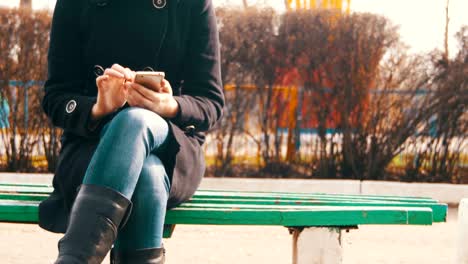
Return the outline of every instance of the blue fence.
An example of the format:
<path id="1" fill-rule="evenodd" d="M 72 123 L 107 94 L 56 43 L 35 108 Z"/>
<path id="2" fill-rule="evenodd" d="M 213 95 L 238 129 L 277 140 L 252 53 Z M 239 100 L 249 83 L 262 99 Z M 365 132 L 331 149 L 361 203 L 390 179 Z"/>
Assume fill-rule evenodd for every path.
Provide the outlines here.
<path id="1" fill-rule="evenodd" d="M 29 117 L 28 104 L 29 98 L 28 93 L 28 89 L 32 87 L 43 86 L 45 82 L 43 81 L 32 81 L 34 80 L 26 81 L 22 81 L 12 80 L 8 82 L 8 87 L 13 87 L 24 88 L 24 108 L 25 118 L 24 122 L 26 128 L 28 121 Z M 9 124 L 8 117 L 10 113 L 10 108 L 8 102 L 6 98 L 2 98 L 0 94 L 0 129 L 9 128 Z M 4 84 L 6 81 L 0 81 L 0 84 Z"/>

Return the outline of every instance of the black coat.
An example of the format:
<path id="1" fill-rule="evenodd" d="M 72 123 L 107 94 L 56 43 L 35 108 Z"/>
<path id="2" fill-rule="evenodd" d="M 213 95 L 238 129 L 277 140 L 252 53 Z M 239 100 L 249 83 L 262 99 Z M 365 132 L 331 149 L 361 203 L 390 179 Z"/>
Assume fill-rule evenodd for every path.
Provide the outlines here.
<path id="1" fill-rule="evenodd" d="M 180 106 L 179 113 L 175 118 L 168 120 L 172 134 L 168 150 L 159 156 L 163 162 L 171 180 L 171 187 L 168 208 L 171 208 L 190 198 L 198 187 L 205 170 L 204 156 L 201 147 L 204 141 L 204 133 L 214 126 L 221 116 L 224 103 L 220 70 L 219 40 L 214 10 L 210 0 L 58 0 L 54 11 L 48 59 L 48 79 L 45 85 L 45 94 L 42 104 L 45 111 L 55 125 L 64 129 L 62 140 L 62 147 L 53 183 L 55 189 L 49 198 L 40 204 L 39 211 L 40 226 L 53 232 L 65 232 L 69 213 L 76 194 L 76 189 L 81 183 L 87 167 L 99 140 L 98 136 L 101 126 L 91 131 L 88 125 L 91 108 L 96 101 L 97 89 L 95 82 L 95 65 L 100 65 L 105 68 L 117 63 L 135 70 L 142 70 L 147 67 L 164 72 L 173 89 L 174 96 Z M 109 116 L 101 125 L 113 117 Z"/>

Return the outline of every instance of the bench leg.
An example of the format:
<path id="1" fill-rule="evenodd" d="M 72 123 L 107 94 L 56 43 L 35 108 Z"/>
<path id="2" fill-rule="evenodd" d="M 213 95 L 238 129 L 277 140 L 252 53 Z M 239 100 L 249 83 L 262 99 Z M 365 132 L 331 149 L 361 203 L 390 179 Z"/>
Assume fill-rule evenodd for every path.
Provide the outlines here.
<path id="1" fill-rule="evenodd" d="M 342 259 L 341 232 L 341 228 L 331 228 L 323 227 L 319 228 L 313 227 L 307 228 L 294 228 L 290 229 L 293 236 L 293 264 L 342 264 Z"/>
<path id="2" fill-rule="evenodd" d="M 174 231 L 176 225 L 164 224 L 163 237 L 164 238 L 171 238 L 172 235 Z"/>
<path id="3" fill-rule="evenodd" d="M 468 252 L 467 248 L 468 242 L 468 199 L 465 198 L 460 201 L 458 213 L 458 227 L 456 247 L 457 247 L 457 254 L 455 263 L 460 264 L 468 264 Z"/>

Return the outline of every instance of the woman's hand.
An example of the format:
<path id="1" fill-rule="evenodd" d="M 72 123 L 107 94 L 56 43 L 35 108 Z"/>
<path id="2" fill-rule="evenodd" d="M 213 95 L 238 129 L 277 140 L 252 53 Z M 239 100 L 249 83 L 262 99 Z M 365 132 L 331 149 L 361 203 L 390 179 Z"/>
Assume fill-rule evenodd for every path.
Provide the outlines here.
<path id="1" fill-rule="evenodd" d="M 130 106 L 141 107 L 152 111 L 158 114 L 163 117 L 167 118 L 171 118 L 176 116 L 179 110 L 179 107 L 177 102 L 173 97 L 172 89 L 169 82 L 167 80 L 163 80 L 160 87 L 157 87 L 159 91 L 154 91 L 143 86 L 137 83 L 131 82 L 126 82 L 125 84 L 127 92 L 127 100 Z"/>
<path id="2" fill-rule="evenodd" d="M 124 84 L 127 80 L 133 80 L 134 76 L 133 72 L 129 69 L 121 66 L 115 63 L 111 68 L 107 68 L 102 76 L 100 76 L 96 79 L 96 83 L 98 88 L 97 101 L 95 105 L 93 106 L 91 114 L 93 120 L 98 120 L 105 116 L 114 112 L 123 106 L 126 102 L 127 94 L 127 90 Z"/>

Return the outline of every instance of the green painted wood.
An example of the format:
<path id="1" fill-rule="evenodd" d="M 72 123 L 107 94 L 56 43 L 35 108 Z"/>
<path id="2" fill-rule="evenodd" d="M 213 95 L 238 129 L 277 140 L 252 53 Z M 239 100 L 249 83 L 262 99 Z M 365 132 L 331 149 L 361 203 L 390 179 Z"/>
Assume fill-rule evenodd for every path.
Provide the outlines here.
<path id="1" fill-rule="evenodd" d="M 415 197 L 397 196 L 375 195 L 360 195 L 338 194 L 316 193 L 311 194 L 307 193 L 276 192 L 256 192 L 244 191 L 241 193 L 245 193 L 251 196 L 266 196 L 279 195 L 299 197 L 322 196 L 327 196 L 346 198 L 354 198 L 354 197 L 370 199 L 408 200 L 415 201 L 413 200 L 426 201 L 434 201 L 434 199 L 426 197 Z M 41 193 L 46 192 L 50 192 L 52 187 L 51 185 L 43 184 L 18 184 L 0 183 L 0 191 L 6 189 L 11 190 L 15 190 L 19 192 L 27 192 L 32 193 L 36 192 Z M 199 195 L 204 195 L 215 194 L 221 192 L 227 194 L 236 194 L 240 191 L 218 190 L 200 190 L 196 193 Z"/>
<path id="2" fill-rule="evenodd" d="M 383 206 L 387 207 L 396 206 L 419 207 L 423 206 L 431 208 L 434 213 L 434 222 L 441 222 L 445 221 L 447 212 L 447 205 L 437 203 L 435 200 L 427 198 L 420 198 L 385 196 L 369 196 L 318 194 L 277 193 L 255 192 L 213 191 L 215 190 L 201 190 L 197 192 L 189 203 L 209 203 L 236 204 L 293 205 L 302 206 L 313 205 L 336 206 Z M 7 199 L 39 201 L 45 199 L 52 190 L 52 188 L 45 185 L 23 184 L 2 184 L 0 187 L 0 199 Z"/>
<path id="3" fill-rule="evenodd" d="M 421 202 L 416 200 L 410 201 L 406 201 L 380 200 L 360 199 L 356 198 L 350 199 L 341 198 L 325 197 L 299 197 L 277 196 L 248 196 L 248 194 L 238 192 L 240 193 L 229 195 L 231 194 L 226 195 L 218 192 L 218 195 L 212 195 L 208 196 L 195 194 L 193 198 L 195 200 L 220 200 L 218 201 L 227 200 L 248 200 L 256 202 L 266 201 L 270 201 L 274 203 L 279 203 L 282 201 L 293 201 L 297 204 L 308 203 L 313 203 L 326 202 L 333 203 L 342 202 L 369 203 L 373 202 L 377 203 L 404 203 L 419 204 L 429 206 L 437 202 L 433 201 L 431 202 L 427 201 Z M 4 191 L 0 193 L 4 199 L 8 199 L 9 195 L 23 195 L 23 197 L 30 197 L 31 200 L 40 200 L 46 197 L 47 193 L 16 192 L 9 190 L 11 191 Z"/>
<path id="4" fill-rule="evenodd" d="M 191 200 L 201 201 L 205 200 L 210 201 L 240 201 L 265 202 L 278 203 L 295 201 L 293 202 L 299 205 L 301 204 L 327 202 L 349 202 L 372 203 L 405 203 L 405 201 L 382 200 L 374 199 L 364 199 L 366 198 L 359 199 L 359 197 L 353 197 L 353 199 L 344 198 L 340 197 L 336 198 L 331 196 L 329 197 L 303 197 L 281 196 L 250 196 L 246 193 L 242 192 L 238 192 L 234 195 L 218 193 L 217 195 L 202 195 L 196 194 Z M 15 191 L 10 190 L 8 191 L 0 191 L 0 198 L 8 199 L 11 195 L 12 199 L 16 196 L 30 197 L 30 199 L 35 200 L 40 199 L 36 197 L 47 197 L 48 193 L 15 192 Z M 419 202 L 416 200 L 411 200 L 406 203 L 419 204 L 427 204 L 427 206 L 436 203 L 436 201 L 428 202 L 430 201 Z"/>
<path id="5" fill-rule="evenodd" d="M 183 206 L 190 204 L 223 204 L 227 206 L 235 206 L 237 204 L 264 205 L 268 205 L 275 206 L 279 205 L 288 206 L 296 206 L 294 207 L 303 206 L 371 206 L 394 207 L 427 207 L 432 209 L 433 211 L 434 222 L 443 222 L 446 220 L 447 208 L 448 208 L 446 204 L 431 203 L 409 203 L 388 201 L 350 200 L 343 199 L 337 200 L 305 200 L 281 199 L 265 199 L 257 197 L 246 197 L 241 199 L 228 197 L 226 198 L 211 198 L 195 197 L 181 205 Z M 0 200 L 40 201 L 43 200 L 49 195 L 45 194 L 22 194 L 10 193 L 4 194 L 0 193 Z"/>
<path id="6" fill-rule="evenodd" d="M 0 203 L 0 222 L 8 222 L 31 223 L 36 223 L 38 220 L 38 202 L 24 201 L 14 201 L 2 200 Z"/>
<path id="7" fill-rule="evenodd" d="M 319 193 L 301 193 L 295 192 L 297 193 L 289 192 L 280 192 L 252 191 L 243 191 L 244 193 L 255 194 L 272 194 L 299 195 L 305 195 L 305 196 L 313 194 L 314 195 L 330 195 L 339 197 L 341 196 L 349 198 L 352 197 L 366 197 L 371 199 L 374 198 L 378 198 L 399 199 L 409 199 L 414 200 L 412 199 L 423 200 L 435 200 L 430 197 L 426 197 L 406 196 L 384 195 L 370 195 L 348 194 L 341 194 Z M 222 190 L 220 191 L 227 193 L 236 193 L 239 191 L 227 190 Z M 220 190 L 201 190 L 201 191 L 206 192 L 219 192 Z"/>
<path id="8" fill-rule="evenodd" d="M 166 219 L 166 224 L 202 224 L 225 225 L 269 225 L 292 226 L 348 226 L 366 224 L 395 224 L 428 225 L 432 224 L 433 215 L 431 208 L 391 207 L 353 207 L 331 206 L 313 206 L 302 208 L 282 206 L 273 208 L 266 206 L 259 206 L 239 205 L 236 207 L 224 207 L 218 204 L 199 206 L 193 204 L 190 206 L 182 206 L 167 212 Z M 0 221 L 19 222 L 37 222 L 37 216 L 38 202 L 11 201 L 0 201 Z"/>
<path id="9" fill-rule="evenodd" d="M 48 187 L 52 187 L 52 185 L 50 184 L 36 184 L 18 183 L 6 183 L 0 182 L 0 186 L 8 186 L 25 187 L 41 187 L 39 188 Z"/>
<path id="10" fill-rule="evenodd" d="M 26 223 L 37 223 L 39 219 L 38 218 L 38 203 L 30 202 L 22 202 L 18 207 L 18 202 L 12 202 L 2 201 L 0 204 L 0 222 Z M 164 224 L 163 238 L 170 238 L 172 235 L 176 225 L 167 224 L 169 225 Z"/>
<path id="11" fill-rule="evenodd" d="M 361 195 L 339 194 L 315 193 L 311 195 L 320 195 L 347 198 L 351 198 L 355 197 L 373 199 L 403 199 L 427 201 L 436 201 L 429 197 L 400 196 L 378 195 Z M 52 184 L 36 184 L 14 183 L 0 183 L 0 191 L 2 186 L 9 187 L 28 187 L 37 188 L 41 189 L 46 188 L 46 192 L 52 188 Z M 304 193 L 278 192 L 263 192 L 259 191 L 255 192 L 245 191 L 243 193 L 253 194 L 268 195 L 283 195 L 304 196 L 308 196 L 312 194 Z M 216 193 L 221 191 L 218 190 L 201 190 L 197 193 L 201 194 L 208 193 Z M 226 193 L 237 193 L 240 191 L 225 190 L 220 192 Z M 43 192 L 43 190 L 39 190 L 39 192 Z"/>
<path id="12" fill-rule="evenodd" d="M 285 193 L 220 191 L 210 190 L 199 190 L 191 200 L 168 212 L 166 219 L 166 224 L 245 224 L 299 226 L 342 226 L 362 224 L 428 224 L 445 221 L 447 212 L 447 205 L 439 203 L 435 200 L 428 198 L 400 197 L 390 196 L 366 196 L 352 195 Z M 46 185 L 22 184 L 0 184 L 0 221 L 25 222 L 37 222 L 37 203 L 46 198 L 53 188 Z M 171 233 L 167 228 L 165 235 L 169 237 Z"/>
<path id="13" fill-rule="evenodd" d="M 274 203 L 278 203 L 284 201 L 293 201 L 299 205 L 305 203 L 328 202 L 350 202 L 373 203 L 390 203 L 388 204 L 397 203 L 406 203 L 419 204 L 422 206 L 427 206 L 431 204 L 435 204 L 438 203 L 434 201 L 430 202 L 404 201 L 373 200 L 369 199 L 356 199 L 358 198 L 350 199 L 339 198 L 325 197 L 311 198 L 289 197 L 253 197 L 246 195 L 243 193 L 239 193 L 239 195 L 228 197 L 230 196 L 199 196 L 197 195 L 192 198 L 192 200 L 198 200 L 229 201 L 254 201 L 252 202 L 260 201 L 269 201 Z"/>
<path id="14" fill-rule="evenodd" d="M 29 201 L 41 201 L 46 199 L 49 195 L 50 194 L 27 194 L 7 193 L 0 193 L 0 200 L 10 200 Z"/>
<path id="15" fill-rule="evenodd" d="M 53 187 L 45 187 L 27 186 L 0 186 L 0 192 L 3 193 L 20 193 L 39 194 L 48 194 L 52 192 L 53 191 Z"/>
<path id="16" fill-rule="evenodd" d="M 189 204 L 200 204 L 204 206 L 207 204 L 218 204 L 234 206 L 238 204 L 261 205 L 276 206 L 280 205 L 297 207 L 304 206 L 304 207 L 309 206 L 370 206 L 393 207 L 424 207 L 431 208 L 433 212 L 434 222 L 445 222 L 446 220 L 448 207 L 446 204 L 430 203 L 425 204 L 415 203 L 391 202 L 367 201 L 306 201 L 288 200 L 284 199 L 282 200 L 242 199 L 217 199 L 209 198 L 205 199 L 201 198 L 192 198 L 191 200 L 181 205 L 183 206 Z"/>
<path id="17" fill-rule="evenodd" d="M 349 195 L 327 194 L 310 194 L 288 193 L 278 193 L 256 192 L 242 192 L 224 191 L 204 190 L 200 190 L 195 193 L 194 197 L 219 198 L 229 197 L 234 198 L 243 198 L 247 197 L 269 199 L 280 199 L 285 198 L 303 200 L 309 199 L 326 200 L 330 201 L 333 200 L 368 200 L 385 201 L 404 202 L 433 203 L 438 201 L 428 198 L 411 198 L 403 197 L 383 196 Z M 40 187 L 26 186 L 10 186 L 4 185 L 0 187 L 0 193 L 4 193 L 41 194 L 46 194 L 53 191 L 53 187 L 46 187 L 38 186 Z"/>
<path id="18" fill-rule="evenodd" d="M 168 224 L 164 224 L 163 234 L 163 238 L 168 238 L 172 237 L 172 235 L 175 229 L 176 225 Z"/>
<path id="19" fill-rule="evenodd" d="M 302 199 L 300 200 L 309 199 L 349 199 L 370 200 L 389 201 L 412 202 L 428 203 L 433 202 L 437 202 L 436 200 L 428 198 L 404 198 L 392 197 L 388 198 L 383 196 L 382 197 L 378 196 L 352 195 L 321 194 L 302 194 L 274 193 L 242 192 L 220 191 L 212 191 L 200 190 L 195 193 L 194 197 L 209 197 L 216 198 L 231 197 L 235 198 L 252 197 L 262 197 L 268 199 L 277 199 L 281 198 Z"/>
<path id="20" fill-rule="evenodd" d="M 432 222 L 432 211 L 428 209 L 414 208 L 414 210 L 406 208 L 379 208 L 367 207 L 363 208 L 357 207 L 338 207 L 326 208 L 322 207 L 314 210 L 276 210 L 238 209 L 237 210 L 215 209 L 178 208 L 167 212 L 166 223 L 202 224 L 223 225 L 269 225 L 294 226 L 350 226 L 366 224 L 409 224 L 430 225 Z"/>

